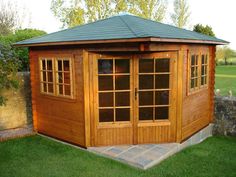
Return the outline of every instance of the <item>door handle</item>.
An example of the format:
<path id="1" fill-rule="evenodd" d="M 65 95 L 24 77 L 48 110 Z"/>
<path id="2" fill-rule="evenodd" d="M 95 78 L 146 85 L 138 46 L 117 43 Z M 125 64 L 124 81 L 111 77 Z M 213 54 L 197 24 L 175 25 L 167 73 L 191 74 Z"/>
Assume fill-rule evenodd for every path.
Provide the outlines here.
<path id="1" fill-rule="evenodd" d="M 135 88 L 135 100 L 137 100 L 138 90 L 139 89 Z"/>

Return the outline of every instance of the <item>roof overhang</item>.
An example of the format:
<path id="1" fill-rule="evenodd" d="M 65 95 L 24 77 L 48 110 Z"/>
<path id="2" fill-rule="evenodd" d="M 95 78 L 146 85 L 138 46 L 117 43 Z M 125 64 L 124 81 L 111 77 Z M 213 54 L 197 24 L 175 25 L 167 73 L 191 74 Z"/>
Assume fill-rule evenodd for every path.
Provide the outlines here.
<path id="1" fill-rule="evenodd" d="M 90 44 L 95 44 L 114 43 L 124 43 L 131 42 L 129 43 L 136 42 L 148 42 L 175 43 L 183 43 L 198 44 L 202 44 L 221 45 L 225 45 L 230 43 L 226 41 L 217 41 L 201 40 L 187 39 L 169 38 L 148 37 L 145 38 L 137 38 L 119 39 L 100 40 L 90 40 L 72 41 L 54 42 L 35 43 L 21 44 L 13 44 L 14 46 L 21 47 L 29 47 L 44 46 L 48 46 L 67 45 L 71 45 Z"/>

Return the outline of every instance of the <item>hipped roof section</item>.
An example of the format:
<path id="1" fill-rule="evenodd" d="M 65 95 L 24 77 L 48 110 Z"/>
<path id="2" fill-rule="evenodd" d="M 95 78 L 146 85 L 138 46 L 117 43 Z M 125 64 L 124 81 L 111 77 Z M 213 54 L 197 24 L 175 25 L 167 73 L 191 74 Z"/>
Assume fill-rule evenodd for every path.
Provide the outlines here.
<path id="1" fill-rule="evenodd" d="M 223 40 L 218 38 L 205 35 L 192 31 L 179 28 L 169 25 L 149 20 L 139 17 L 131 15 L 118 15 L 120 16 L 115 16 L 105 19 L 79 26 L 56 32 L 39 37 L 34 38 L 18 42 L 13 45 L 18 46 L 37 46 L 58 45 L 81 44 L 103 43 L 128 42 L 149 42 L 153 41 L 158 42 L 169 42 L 188 43 L 211 44 L 228 44 L 229 42 Z"/>

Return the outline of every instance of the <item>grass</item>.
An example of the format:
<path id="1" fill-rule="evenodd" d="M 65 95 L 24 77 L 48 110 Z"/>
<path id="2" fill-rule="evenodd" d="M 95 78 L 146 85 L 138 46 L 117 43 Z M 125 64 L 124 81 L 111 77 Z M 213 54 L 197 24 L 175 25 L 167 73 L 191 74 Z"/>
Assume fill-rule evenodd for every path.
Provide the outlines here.
<path id="1" fill-rule="evenodd" d="M 215 77 L 216 75 L 215 89 L 220 89 L 221 93 L 221 95 L 228 95 L 228 91 L 231 90 L 232 90 L 234 96 L 236 96 L 236 65 L 228 66 L 217 66 L 216 68 L 216 72 Z"/>
<path id="2" fill-rule="evenodd" d="M 200 144 L 188 148 L 169 158 L 160 164 L 148 170 L 143 171 L 115 161 L 101 157 L 91 153 L 44 138 L 36 135 L 29 137 L 1 142 L 0 145 L 0 176 L 3 177 L 71 177 L 79 176 L 84 177 L 132 177 L 136 176 L 141 177 L 197 177 L 201 176 L 208 177 L 236 177 L 236 137 L 212 137 Z"/>

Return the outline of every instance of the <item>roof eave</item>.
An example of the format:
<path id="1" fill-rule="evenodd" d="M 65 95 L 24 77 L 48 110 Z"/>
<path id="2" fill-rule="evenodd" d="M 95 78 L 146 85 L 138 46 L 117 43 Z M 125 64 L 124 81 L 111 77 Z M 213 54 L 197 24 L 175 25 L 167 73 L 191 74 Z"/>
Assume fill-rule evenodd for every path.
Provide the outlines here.
<path id="1" fill-rule="evenodd" d="M 145 38 L 137 38 L 119 39 L 100 40 L 93 40 L 75 41 L 56 42 L 32 43 L 24 44 L 13 44 L 13 46 L 22 47 L 27 47 L 46 46 L 65 45 L 71 45 L 88 44 L 92 44 L 111 43 L 115 43 L 134 42 L 159 42 L 178 43 L 185 43 L 204 44 L 223 45 L 229 44 L 229 42 L 225 41 L 219 41 L 201 40 L 187 39 L 171 38 L 167 38 L 151 37 L 147 37 Z"/>

